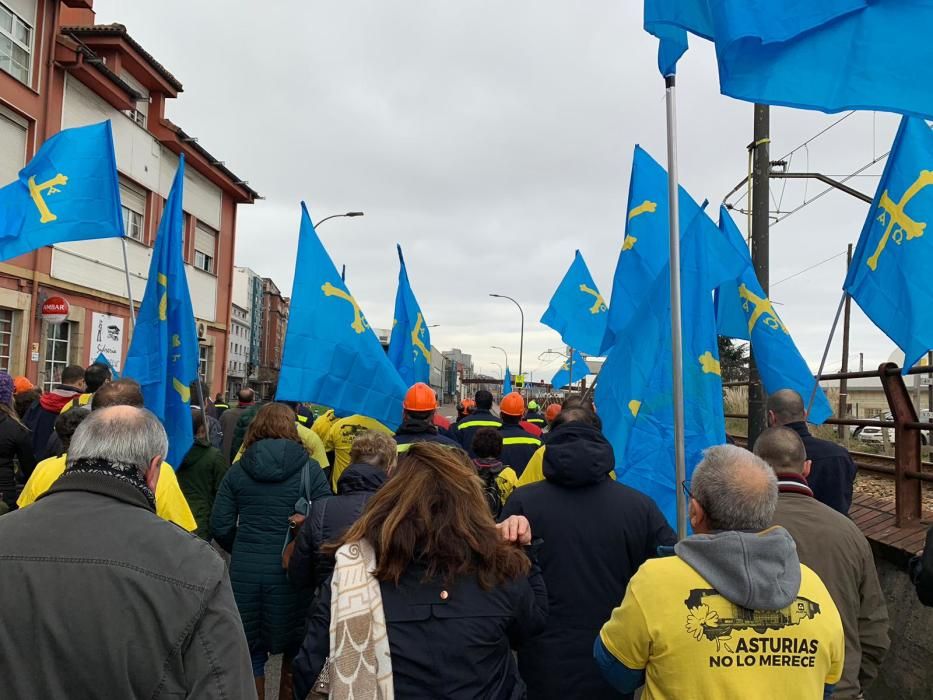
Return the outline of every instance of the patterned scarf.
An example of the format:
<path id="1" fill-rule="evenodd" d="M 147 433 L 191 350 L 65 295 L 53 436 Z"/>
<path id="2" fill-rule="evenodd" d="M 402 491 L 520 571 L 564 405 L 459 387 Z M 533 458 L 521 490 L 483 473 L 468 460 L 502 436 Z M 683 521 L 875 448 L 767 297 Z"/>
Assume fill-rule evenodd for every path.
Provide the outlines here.
<path id="1" fill-rule="evenodd" d="M 133 486 L 145 496 L 151 508 L 155 511 L 155 496 L 143 478 L 138 468 L 132 465 L 127 465 L 100 458 L 86 458 L 77 460 L 72 464 L 68 466 L 61 478 L 65 478 L 77 474 L 90 474 L 105 475 L 120 480 Z"/>
<path id="2" fill-rule="evenodd" d="M 332 580 L 332 591 L 329 664 L 330 698 L 340 700 L 355 698 L 370 698 L 376 700 L 394 700 L 394 688 L 390 651 L 379 583 L 372 573 L 376 566 L 375 552 L 369 542 L 364 540 L 343 545 L 336 553 L 336 563 Z"/>

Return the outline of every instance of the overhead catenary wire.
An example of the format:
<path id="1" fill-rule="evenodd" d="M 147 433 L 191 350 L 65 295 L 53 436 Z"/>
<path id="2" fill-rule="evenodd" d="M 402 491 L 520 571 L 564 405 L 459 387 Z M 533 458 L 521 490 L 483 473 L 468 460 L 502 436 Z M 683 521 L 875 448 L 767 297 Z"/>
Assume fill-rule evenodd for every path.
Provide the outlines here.
<path id="1" fill-rule="evenodd" d="M 771 284 L 771 288 L 781 284 L 800 275 L 810 271 L 846 254 L 848 250 L 843 250 L 843 251 L 821 261 L 796 272 L 778 281 Z"/>

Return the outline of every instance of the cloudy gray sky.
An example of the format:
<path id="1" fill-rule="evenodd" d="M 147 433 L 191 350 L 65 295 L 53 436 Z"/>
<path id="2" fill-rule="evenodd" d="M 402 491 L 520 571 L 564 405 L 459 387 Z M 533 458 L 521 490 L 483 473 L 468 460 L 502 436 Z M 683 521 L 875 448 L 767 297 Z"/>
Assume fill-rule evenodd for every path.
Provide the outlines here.
<path id="1" fill-rule="evenodd" d="M 238 213 L 237 262 L 273 278 L 286 293 L 291 289 L 301 198 L 307 202 L 314 218 L 349 210 L 365 210 L 364 218 L 331 220 L 319 232 L 337 265 L 347 264 L 348 284 L 374 326 L 389 327 L 397 278 L 396 240 L 404 246 L 412 286 L 433 329 L 433 344 L 472 353 L 478 369 L 495 374 L 503 356 L 490 345 L 506 347 L 514 370 L 518 364 L 518 312 L 510 302 L 488 298 L 489 291 L 515 296 L 526 308 L 525 368 L 548 380 L 558 363 L 537 358 L 544 349 L 561 347 L 557 334 L 537 322 L 578 247 L 607 299 L 623 231 L 632 148 L 638 142 L 663 163 L 665 156 L 664 86 L 656 68 L 656 41 L 641 30 L 641 3 L 634 0 L 533 0 L 444 2 L 365 0 L 316 1 L 162 0 L 158 3 L 97 0 L 98 23 L 117 21 L 183 82 L 185 91 L 167 106 L 171 118 L 266 197 Z M 717 205 L 747 171 L 747 146 L 752 136 L 752 105 L 719 95 L 714 52 L 700 40 L 693 41 L 679 67 L 680 180 L 696 198 Z M 859 236 L 868 205 L 834 191 L 772 227 L 771 278 L 773 284 L 840 253 Z M 806 359 L 817 366 L 846 271 L 844 254 L 772 287 L 772 296 Z M 889 149 L 898 120 L 889 114 L 856 113 L 793 155 L 790 169 L 845 176 Z M 784 155 L 843 116 L 772 108 L 772 159 Z M 869 368 L 886 359 L 894 346 L 853 306 L 851 353 Z M 772 183 L 772 208 L 790 212 L 823 188 L 817 182 Z M 884 160 L 848 183 L 873 195 Z M 836 340 L 828 365 L 838 368 L 841 343 Z"/>

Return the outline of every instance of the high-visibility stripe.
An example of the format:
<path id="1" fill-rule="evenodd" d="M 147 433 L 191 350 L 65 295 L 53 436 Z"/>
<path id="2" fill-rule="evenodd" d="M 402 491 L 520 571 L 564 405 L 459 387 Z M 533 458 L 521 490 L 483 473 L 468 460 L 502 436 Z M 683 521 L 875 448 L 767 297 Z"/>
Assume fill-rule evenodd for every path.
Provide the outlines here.
<path id="1" fill-rule="evenodd" d="M 297 419 L 300 423 L 305 424 L 308 422 L 309 418 L 308 416 L 301 415 L 297 415 Z"/>
<path id="2" fill-rule="evenodd" d="M 534 424 L 542 425 L 545 423 L 544 419 L 526 419 L 527 422 Z"/>
<path id="3" fill-rule="evenodd" d="M 413 443 L 406 443 L 402 444 L 397 445 L 397 452 L 400 453 L 404 453 L 408 451 Z"/>
<path id="4" fill-rule="evenodd" d="M 472 421 L 468 421 L 457 426 L 459 430 L 474 427 L 493 427 L 498 428 L 502 425 L 500 421 L 482 420 L 476 420 Z"/>
<path id="5" fill-rule="evenodd" d="M 529 445 L 540 446 L 541 442 L 538 438 L 530 437 L 505 437 L 503 440 L 503 445 L 510 445 L 525 444 Z"/>

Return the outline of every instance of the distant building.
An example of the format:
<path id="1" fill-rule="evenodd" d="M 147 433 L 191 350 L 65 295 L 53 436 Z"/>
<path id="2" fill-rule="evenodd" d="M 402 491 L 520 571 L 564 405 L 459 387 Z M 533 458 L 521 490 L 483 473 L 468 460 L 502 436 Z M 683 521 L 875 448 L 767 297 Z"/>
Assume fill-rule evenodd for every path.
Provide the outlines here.
<path id="1" fill-rule="evenodd" d="M 161 213 L 181 154 L 186 155 L 184 256 L 200 343 L 200 373 L 214 391 L 224 390 L 232 312 L 230 293 L 238 205 L 252 203 L 258 194 L 185 131 L 166 117 L 166 103 L 180 94 L 183 85 L 120 24 L 96 25 L 92 0 L 3 0 L 0 10 L 0 186 L 9 184 L 45 141 L 62 129 L 111 120 L 114 137 L 132 295 L 138 307 L 146 284 L 152 248 Z M 87 365 L 102 351 L 120 369 L 129 344 L 130 326 L 123 252 L 119 239 L 106 239 L 53 245 L 0 263 L 0 370 L 24 375 L 44 388 L 53 386 L 68 363 Z M 50 296 L 64 296 L 71 307 L 66 321 L 55 326 L 42 322 L 36 309 Z"/>
<path id="2" fill-rule="evenodd" d="M 248 386 L 257 379 L 259 349 L 262 337 L 262 278 L 248 267 L 234 267 L 231 325 L 229 339 L 227 378 L 227 391 L 231 398 L 241 389 Z"/>
<path id="3" fill-rule="evenodd" d="M 274 397 L 280 371 L 289 309 L 289 299 L 283 296 L 273 281 L 268 278 L 262 278 L 262 330 L 259 351 L 259 366 L 256 386 L 262 399 L 270 399 Z"/>

